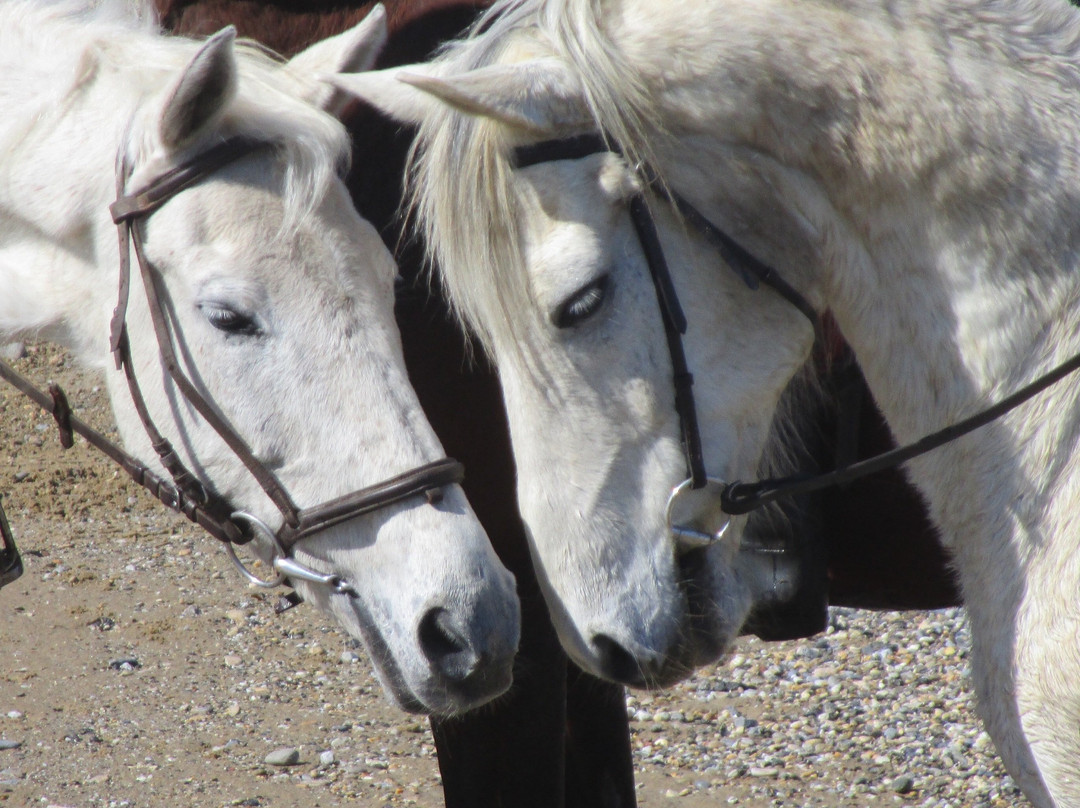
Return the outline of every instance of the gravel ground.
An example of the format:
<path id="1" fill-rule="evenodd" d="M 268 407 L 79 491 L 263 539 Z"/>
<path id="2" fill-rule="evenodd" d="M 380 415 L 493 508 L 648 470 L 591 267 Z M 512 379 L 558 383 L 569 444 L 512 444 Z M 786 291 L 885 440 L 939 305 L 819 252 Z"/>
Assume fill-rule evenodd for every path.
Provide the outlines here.
<path id="1" fill-rule="evenodd" d="M 0 491 L 24 552 L 28 574 L 0 594 L 0 748 L 0 784 L 0 803 L 16 806 L 264 806 L 268 808 L 404 805 L 438 808 L 442 802 L 433 743 L 425 720 L 396 712 L 386 704 L 359 648 L 307 606 L 276 617 L 270 596 L 243 588 L 220 550 L 194 527 L 160 508 L 83 445 L 62 454 L 47 420 L 7 389 L 0 391 Z M 884 613 L 832 609 L 829 631 L 809 641 L 767 644 L 746 637 L 732 658 L 663 693 L 633 693 L 627 697 L 642 806 L 948 806 L 977 808 L 1024 805 L 975 718 L 967 665 L 968 637 L 962 611 Z M 53 377 L 64 385 L 82 417 L 106 428 L 109 418 L 96 379 L 73 370 L 64 354 L 33 345 L 31 356 L 16 363 L 41 381 Z M 274 752 L 287 761 L 295 749 L 296 765 L 267 763 Z"/>

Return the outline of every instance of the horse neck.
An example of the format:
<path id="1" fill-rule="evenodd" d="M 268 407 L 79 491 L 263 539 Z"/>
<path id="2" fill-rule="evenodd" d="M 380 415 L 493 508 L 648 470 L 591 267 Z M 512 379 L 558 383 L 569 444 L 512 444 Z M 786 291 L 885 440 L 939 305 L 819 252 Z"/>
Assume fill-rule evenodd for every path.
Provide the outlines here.
<path id="1" fill-rule="evenodd" d="M 6 111 L 0 124 L 0 178 L 0 336 L 39 336 L 70 347 L 91 363 L 101 356 L 106 332 L 107 297 L 111 297 L 117 257 L 115 230 L 107 210 L 115 192 L 115 159 L 121 138 L 137 100 L 119 87 L 111 70 L 99 70 L 93 57 L 76 45 L 64 57 L 64 47 L 54 47 L 58 60 L 71 59 L 67 65 L 54 65 L 49 74 L 53 80 L 30 93 L 5 83 L 0 105 Z M 15 75 L 30 76 L 35 71 L 25 70 Z"/>
<path id="2" fill-rule="evenodd" d="M 877 402 L 900 442 L 909 442 L 986 407 L 1080 349 L 1076 187 L 1080 187 L 1078 77 L 1071 61 L 1080 27 L 1064 3 L 1053 9 L 1064 30 L 1056 34 L 1036 2 L 1013 11 L 1032 15 L 1012 26 L 947 0 L 902 0 L 889 6 L 896 19 L 857 0 L 841 9 L 813 3 L 814 18 L 805 18 L 806 4 L 719 3 L 726 17 L 711 22 L 689 13 L 662 33 L 643 25 L 630 37 L 631 17 L 619 19 L 628 48 L 675 139 L 673 149 L 660 137 L 656 160 L 668 181 L 713 212 L 744 210 L 750 247 L 834 316 L 855 351 Z M 1075 381 L 1060 386 L 1006 418 L 910 466 L 947 538 L 986 530 L 1009 534 L 1010 524 L 985 525 L 991 502 L 1024 503 L 1013 511 L 1021 521 L 1036 520 L 1066 483 L 1074 463 L 1062 454 L 1078 441 L 1074 413 L 1080 412 Z M 776 243 L 802 228 L 799 244 Z M 787 228 L 768 233 L 778 212 Z M 695 55 L 693 63 L 677 63 L 679 53 Z"/>
<path id="3" fill-rule="evenodd" d="M 734 196 L 741 179 L 722 171 L 734 167 L 757 183 L 747 219 L 760 220 L 763 250 L 783 272 L 820 293 L 819 303 L 832 309 L 900 439 L 910 439 L 957 419 L 975 403 L 1017 387 L 1032 351 L 1047 361 L 1075 348 L 1074 337 L 1059 346 L 1047 345 L 1047 323 L 1076 320 L 1069 305 L 1076 292 L 1073 224 L 1080 212 L 1066 193 L 1080 182 L 1077 128 L 1061 121 L 1080 120 L 1076 70 L 1066 60 L 1080 31 L 1075 15 L 1054 39 L 1031 37 L 1031 31 L 1050 28 L 1072 12 L 1029 4 L 1017 21 L 996 20 L 950 0 L 901 0 L 887 10 L 875 3 L 799 4 L 773 2 L 709 4 L 723 19 L 684 13 L 645 20 L 632 12 L 647 3 L 627 0 L 611 32 L 642 76 L 676 140 L 656 153 L 663 174 L 682 192 L 731 211 L 747 200 Z M 801 279 L 797 251 L 778 252 L 768 245 L 770 206 L 805 224 L 803 254 L 816 256 L 814 276 Z M 913 377 L 934 391 L 931 404 L 911 409 Z M 679 55 L 695 53 L 692 64 Z"/>

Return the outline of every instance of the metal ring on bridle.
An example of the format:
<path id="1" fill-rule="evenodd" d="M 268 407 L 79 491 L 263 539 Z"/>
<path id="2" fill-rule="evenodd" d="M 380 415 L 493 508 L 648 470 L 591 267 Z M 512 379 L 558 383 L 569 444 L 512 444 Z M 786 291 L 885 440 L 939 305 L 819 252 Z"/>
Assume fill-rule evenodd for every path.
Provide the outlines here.
<path id="1" fill-rule="evenodd" d="M 692 479 L 686 479 L 672 490 L 666 506 L 665 517 L 668 529 L 681 549 L 688 550 L 704 548 L 718 543 L 723 537 L 730 523 L 730 517 L 719 508 L 719 494 L 725 487 L 725 482 L 709 477 L 704 485 L 694 489 Z"/>
<path id="2" fill-rule="evenodd" d="M 273 580 L 263 579 L 250 572 L 237 555 L 234 546 L 231 542 L 224 543 L 227 554 L 240 574 L 250 583 L 261 588 L 273 588 L 287 584 L 286 576 L 277 568 L 276 563 L 278 559 L 286 557 L 274 532 L 266 524 L 256 517 L 245 512 L 236 511 L 230 515 L 233 520 L 245 523 L 268 540 L 275 551 L 274 562 L 274 569 L 277 577 Z"/>
<path id="3" fill-rule="evenodd" d="M 244 522 L 271 542 L 274 553 L 272 565 L 278 576 L 273 580 L 261 579 L 250 572 L 237 555 L 232 543 L 225 543 L 226 550 L 234 565 L 244 578 L 254 585 L 264 588 L 272 588 L 283 585 L 290 585 L 293 580 L 302 580 L 331 588 L 336 593 L 357 597 L 358 594 L 351 584 L 339 575 L 332 573 L 321 573 L 311 569 L 287 555 L 277 535 L 261 520 L 250 514 L 238 511 L 232 514 L 232 519 Z"/>

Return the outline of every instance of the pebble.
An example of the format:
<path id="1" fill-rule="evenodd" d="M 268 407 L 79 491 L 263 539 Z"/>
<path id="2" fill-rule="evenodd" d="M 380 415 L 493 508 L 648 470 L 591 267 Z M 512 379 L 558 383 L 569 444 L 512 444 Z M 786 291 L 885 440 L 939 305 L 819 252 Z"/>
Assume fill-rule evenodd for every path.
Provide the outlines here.
<path id="1" fill-rule="evenodd" d="M 16 749 L 21 747 L 21 742 L 17 741 L 4 739 L 0 739 L 0 750 L 5 750 Z"/>
<path id="2" fill-rule="evenodd" d="M 901 775 L 893 780 L 891 787 L 894 792 L 900 794 L 908 794 L 914 789 L 914 779 L 909 775 Z"/>
<path id="3" fill-rule="evenodd" d="M 626 699 L 637 777 L 654 774 L 665 786 L 649 793 L 658 798 L 679 794 L 670 777 L 721 803 L 773 806 L 877 806 L 912 800 L 929 808 L 952 806 L 995 808 L 1014 805 L 1017 792 L 976 715 L 969 665 L 970 635 L 962 608 L 927 612 L 873 612 L 831 607 L 828 631 L 811 639 L 766 643 L 751 637 L 739 638 L 734 654 L 668 690 L 649 694 L 629 691 Z"/>
<path id="4" fill-rule="evenodd" d="M 141 667 L 141 663 L 137 658 L 131 657 L 126 657 L 109 660 L 108 665 L 109 669 L 124 671 L 130 671 Z"/>
<path id="5" fill-rule="evenodd" d="M 289 747 L 276 749 L 264 757 L 264 763 L 268 765 L 283 767 L 297 765 L 300 760 L 300 754 L 298 749 Z"/>

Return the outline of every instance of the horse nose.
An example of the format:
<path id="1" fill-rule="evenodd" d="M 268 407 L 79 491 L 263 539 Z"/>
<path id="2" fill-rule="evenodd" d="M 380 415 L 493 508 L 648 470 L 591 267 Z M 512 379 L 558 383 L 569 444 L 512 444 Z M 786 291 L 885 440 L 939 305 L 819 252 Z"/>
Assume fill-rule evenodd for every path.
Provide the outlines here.
<path id="1" fill-rule="evenodd" d="M 657 666 L 654 659 L 643 659 L 633 653 L 607 634 L 595 634 L 592 639 L 591 644 L 597 655 L 599 673 L 606 678 L 627 686 L 641 688 L 648 686 L 652 669 Z"/>
<path id="2" fill-rule="evenodd" d="M 479 670 L 486 662 L 485 655 L 477 651 L 469 641 L 467 631 L 457 624 L 452 613 L 441 607 L 435 607 L 428 610 L 419 623 L 418 632 L 419 643 L 424 655 L 439 674 L 454 683 L 462 683 Z"/>

